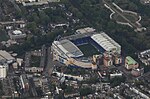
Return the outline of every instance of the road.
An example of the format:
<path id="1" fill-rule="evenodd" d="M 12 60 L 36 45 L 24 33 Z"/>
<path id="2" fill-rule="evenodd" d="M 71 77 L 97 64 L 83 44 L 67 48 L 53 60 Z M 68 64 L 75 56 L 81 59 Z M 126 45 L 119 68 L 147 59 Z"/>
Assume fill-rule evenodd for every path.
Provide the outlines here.
<path id="1" fill-rule="evenodd" d="M 52 55 L 51 51 L 51 47 L 50 46 L 47 50 L 47 62 L 44 72 L 45 77 L 46 76 L 50 76 L 52 72 L 54 64 Z"/>
<path id="2" fill-rule="evenodd" d="M 55 61 L 53 61 L 53 53 L 51 51 L 51 47 L 49 47 L 47 51 L 47 63 L 46 67 L 44 71 L 44 75 L 49 76 L 50 77 L 53 70 L 54 70 L 55 66 L 64 66 L 66 65 L 59 63 L 61 62 Z"/>
<path id="3" fill-rule="evenodd" d="M 124 16 L 123 17 L 122 12 L 120 12 L 116 9 L 112 6 L 114 5 L 109 4 L 107 1 L 103 0 L 104 3 L 108 5 L 106 6 L 109 6 L 114 12 L 115 10 L 115 14 L 116 13 L 119 15 L 131 25 L 135 28 L 138 29 L 136 28 L 141 28 L 137 26 L 136 23 L 133 23 L 128 19 Z"/>
<path id="4" fill-rule="evenodd" d="M 40 67 L 44 67 L 46 62 L 45 63 L 46 59 L 46 50 L 47 50 L 45 45 L 42 46 L 41 55 L 42 53 L 40 63 Z"/>

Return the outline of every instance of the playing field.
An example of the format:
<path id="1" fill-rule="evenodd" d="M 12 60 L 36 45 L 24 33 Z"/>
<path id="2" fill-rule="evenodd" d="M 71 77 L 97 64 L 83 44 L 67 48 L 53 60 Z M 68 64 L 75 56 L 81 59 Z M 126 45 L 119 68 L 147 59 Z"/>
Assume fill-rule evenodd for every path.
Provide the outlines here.
<path id="1" fill-rule="evenodd" d="M 82 45 L 78 46 L 78 47 L 83 53 L 85 57 L 91 56 L 97 54 L 99 54 L 98 50 L 92 45 L 90 44 L 86 44 Z"/>

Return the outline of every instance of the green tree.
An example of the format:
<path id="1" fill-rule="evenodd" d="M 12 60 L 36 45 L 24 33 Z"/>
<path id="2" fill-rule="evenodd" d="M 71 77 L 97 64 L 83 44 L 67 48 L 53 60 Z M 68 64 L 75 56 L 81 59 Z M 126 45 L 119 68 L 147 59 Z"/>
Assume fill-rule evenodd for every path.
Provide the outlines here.
<path id="1" fill-rule="evenodd" d="M 88 87 L 84 87 L 86 88 L 81 88 L 79 91 L 81 96 L 86 96 L 90 94 L 94 93 L 94 90 Z"/>

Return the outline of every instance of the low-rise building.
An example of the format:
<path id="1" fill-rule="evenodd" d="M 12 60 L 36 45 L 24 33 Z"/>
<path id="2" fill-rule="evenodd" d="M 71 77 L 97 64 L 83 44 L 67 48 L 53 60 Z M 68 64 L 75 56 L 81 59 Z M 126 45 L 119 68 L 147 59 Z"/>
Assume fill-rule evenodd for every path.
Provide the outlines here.
<path id="1" fill-rule="evenodd" d="M 128 56 L 125 58 L 125 68 L 128 70 L 138 68 L 139 66 L 138 62 L 135 61 L 132 57 Z"/>
<path id="2" fill-rule="evenodd" d="M 141 61 L 143 63 L 146 65 L 150 65 L 150 49 L 143 51 L 138 54 L 138 57 Z"/>
<path id="3" fill-rule="evenodd" d="M 12 63 L 15 59 L 15 58 L 11 56 L 12 55 L 4 50 L 0 50 L 0 63 Z"/>
<path id="4" fill-rule="evenodd" d="M 120 71 L 116 69 L 112 70 L 109 72 L 110 78 L 111 79 L 115 77 L 122 77 L 123 73 Z"/>
<path id="5" fill-rule="evenodd" d="M 22 3 L 24 5 L 22 6 L 27 6 L 40 5 L 46 4 L 54 2 L 60 2 L 60 0 L 14 0 L 18 3 Z"/>
<path id="6" fill-rule="evenodd" d="M 15 40 L 22 39 L 26 37 L 26 34 L 25 33 L 21 33 L 23 32 L 19 30 L 15 30 L 13 31 L 9 31 L 8 34 L 11 40 Z"/>
<path id="7" fill-rule="evenodd" d="M 144 72 L 144 68 L 138 69 L 140 68 L 136 69 L 132 69 L 131 74 L 136 77 L 141 76 Z"/>

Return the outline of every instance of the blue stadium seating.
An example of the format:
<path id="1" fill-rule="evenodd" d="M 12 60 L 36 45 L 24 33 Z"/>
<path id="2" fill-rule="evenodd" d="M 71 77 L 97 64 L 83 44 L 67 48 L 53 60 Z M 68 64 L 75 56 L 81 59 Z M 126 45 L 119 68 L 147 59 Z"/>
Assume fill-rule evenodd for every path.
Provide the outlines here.
<path id="1" fill-rule="evenodd" d="M 89 43 L 93 45 L 99 52 L 104 53 L 105 52 L 105 48 L 104 50 L 97 42 L 95 42 L 90 36 L 88 37 L 81 38 L 74 40 L 71 41 L 77 46 L 87 44 Z"/>

